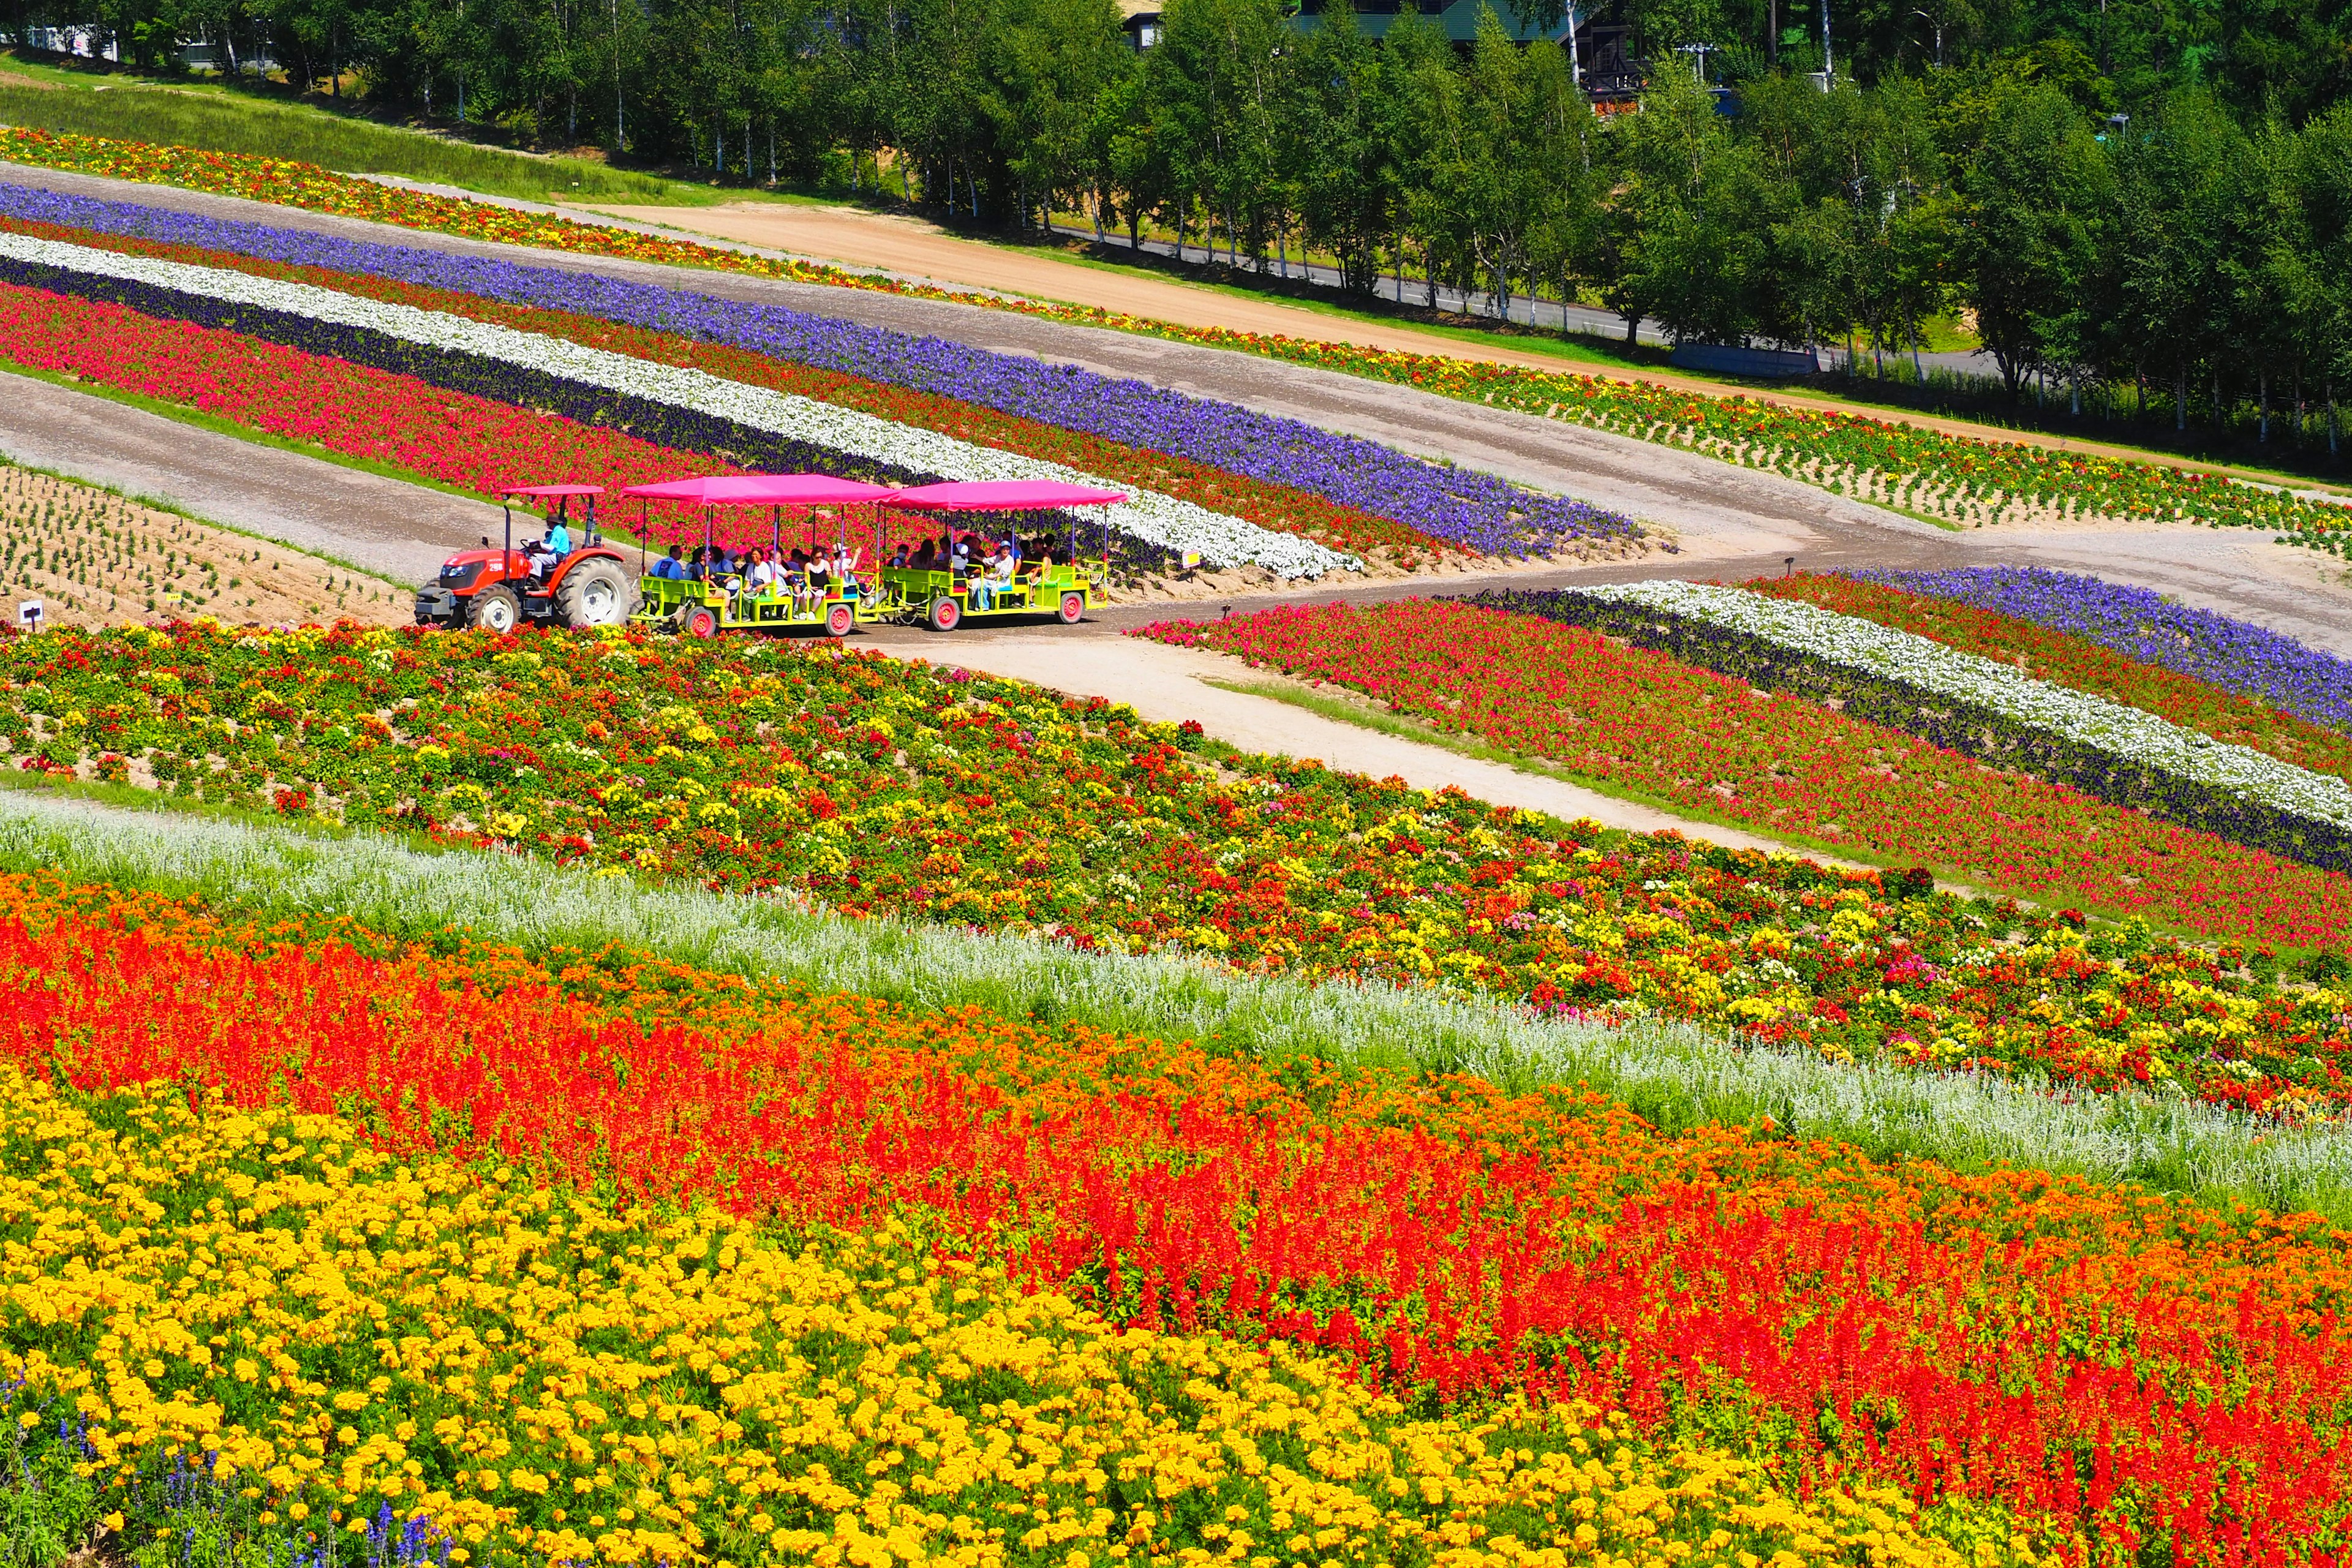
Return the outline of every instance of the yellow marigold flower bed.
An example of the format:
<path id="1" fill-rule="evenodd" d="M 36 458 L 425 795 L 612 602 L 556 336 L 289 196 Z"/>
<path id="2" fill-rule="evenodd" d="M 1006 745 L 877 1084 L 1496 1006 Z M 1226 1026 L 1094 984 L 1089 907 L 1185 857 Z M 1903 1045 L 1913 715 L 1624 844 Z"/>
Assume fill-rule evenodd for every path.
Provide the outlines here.
<path id="1" fill-rule="evenodd" d="M 131 1549 L 154 1537 L 167 1470 L 209 1469 L 205 1507 L 249 1542 L 296 1543 L 356 1562 L 392 1521 L 464 1563 L 1034 1563 L 1072 1568 L 1148 1562 L 1307 1568 L 1384 1562 L 1443 1566 L 1895 1563 L 1943 1568 L 2034 1561 L 2032 1547 L 1991 1516 L 1939 1515 L 1942 1538 L 1895 1492 L 1825 1490 L 1801 1504 L 1731 1455 L 1655 1449 L 1594 1409 L 1501 1405 L 1475 1417 L 1422 1421 L 1297 1352 L 1114 1328 L 1062 1295 L 1023 1293 L 988 1264 L 935 1258 L 898 1225 L 876 1235 L 766 1233 L 709 1207 L 667 1217 L 498 1173 L 383 1156 L 348 1121 L 282 1111 L 238 1112 L 171 1085 L 84 1098 L 0 1067 L 0 1361 L 26 1395 L 80 1413 L 83 1468 Z"/>

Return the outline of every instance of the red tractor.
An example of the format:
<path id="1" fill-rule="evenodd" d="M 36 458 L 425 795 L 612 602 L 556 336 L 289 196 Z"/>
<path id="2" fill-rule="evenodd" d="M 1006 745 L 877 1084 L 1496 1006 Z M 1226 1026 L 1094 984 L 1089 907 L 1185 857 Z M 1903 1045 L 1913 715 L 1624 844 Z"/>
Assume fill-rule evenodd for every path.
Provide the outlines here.
<path id="1" fill-rule="evenodd" d="M 504 492 L 505 547 L 492 548 L 486 535 L 481 549 L 461 552 L 446 561 L 436 579 L 418 588 L 414 614 L 418 624 L 451 627 L 472 626 L 499 633 L 511 632 L 526 618 L 577 628 L 623 624 L 637 605 L 638 591 L 620 551 L 600 541 L 593 498 L 604 492 L 601 486 L 541 485 L 516 488 Z M 545 552 L 514 548 L 512 505 L 517 496 L 552 503 L 550 526 L 562 521 L 569 533 L 568 507 L 572 498 L 585 498 L 583 538 L 570 552 L 551 560 Z"/>

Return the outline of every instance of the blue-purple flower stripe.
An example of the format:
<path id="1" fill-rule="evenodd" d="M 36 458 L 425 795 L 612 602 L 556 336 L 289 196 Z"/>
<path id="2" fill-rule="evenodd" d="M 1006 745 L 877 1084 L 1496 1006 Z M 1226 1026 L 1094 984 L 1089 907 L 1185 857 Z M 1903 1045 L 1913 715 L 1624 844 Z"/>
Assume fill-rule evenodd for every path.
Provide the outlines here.
<path id="1" fill-rule="evenodd" d="M 1853 576 L 1924 595 L 1952 600 L 2081 636 L 2127 656 L 2261 700 L 2310 721 L 2352 733 L 2352 662 L 2282 635 L 2211 612 L 2175 605 L 2153 591 L 2042 568 L 1993 567 L 1937 571 L 1860 571 Z"/>

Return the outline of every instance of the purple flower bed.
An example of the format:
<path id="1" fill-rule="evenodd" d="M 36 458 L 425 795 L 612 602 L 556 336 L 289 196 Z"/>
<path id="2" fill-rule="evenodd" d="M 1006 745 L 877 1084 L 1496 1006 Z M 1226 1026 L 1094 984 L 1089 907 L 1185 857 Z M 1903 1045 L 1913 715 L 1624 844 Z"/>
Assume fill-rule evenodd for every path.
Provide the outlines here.
<path id="1" fill-rule="evenodd" d="M 1541 553 L 1579 537 L 1633 537 L 1641 531 L 1631 519 L 1574 500 L 1529 492 L 1490 477 L 1438 467 L 1374 443 L 1139 382 L 807 313 L 584 273 L 349 239 L 0 184 L 0 215 L 405 281 L 513 303 L 574 312 L 762 353 L 772 357 L 933 393 L 1311 492 L 1488 554 Z"/>
<path id="2" fill-rule="evenodd" d="M 1938 572 L 1864 571 L 1853 576 L 1927 596 L 1954 600 L 2083 637 L 2131 657 L 2273 704 L 2306 720 L 2352 732 L 2352 662 L 2273 633 L 2214 613 L 2173 605 L 2149 590 L 2113 584 L 2093 577 L 2039 568 L 1974 568 Z"/>

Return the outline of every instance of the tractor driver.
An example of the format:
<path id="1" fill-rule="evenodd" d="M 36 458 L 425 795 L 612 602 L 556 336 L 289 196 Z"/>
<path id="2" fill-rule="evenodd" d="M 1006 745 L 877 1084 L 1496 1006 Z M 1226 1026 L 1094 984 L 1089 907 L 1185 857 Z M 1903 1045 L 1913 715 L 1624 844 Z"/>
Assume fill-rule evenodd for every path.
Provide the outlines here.
<path id="1" fill-rule="evenodd" d="M 561 509 L 549 512 L 543 538 L 536 547 L 528 547 L 532 578 L 544 578 L 572 551 L 572 543 Z"/>

